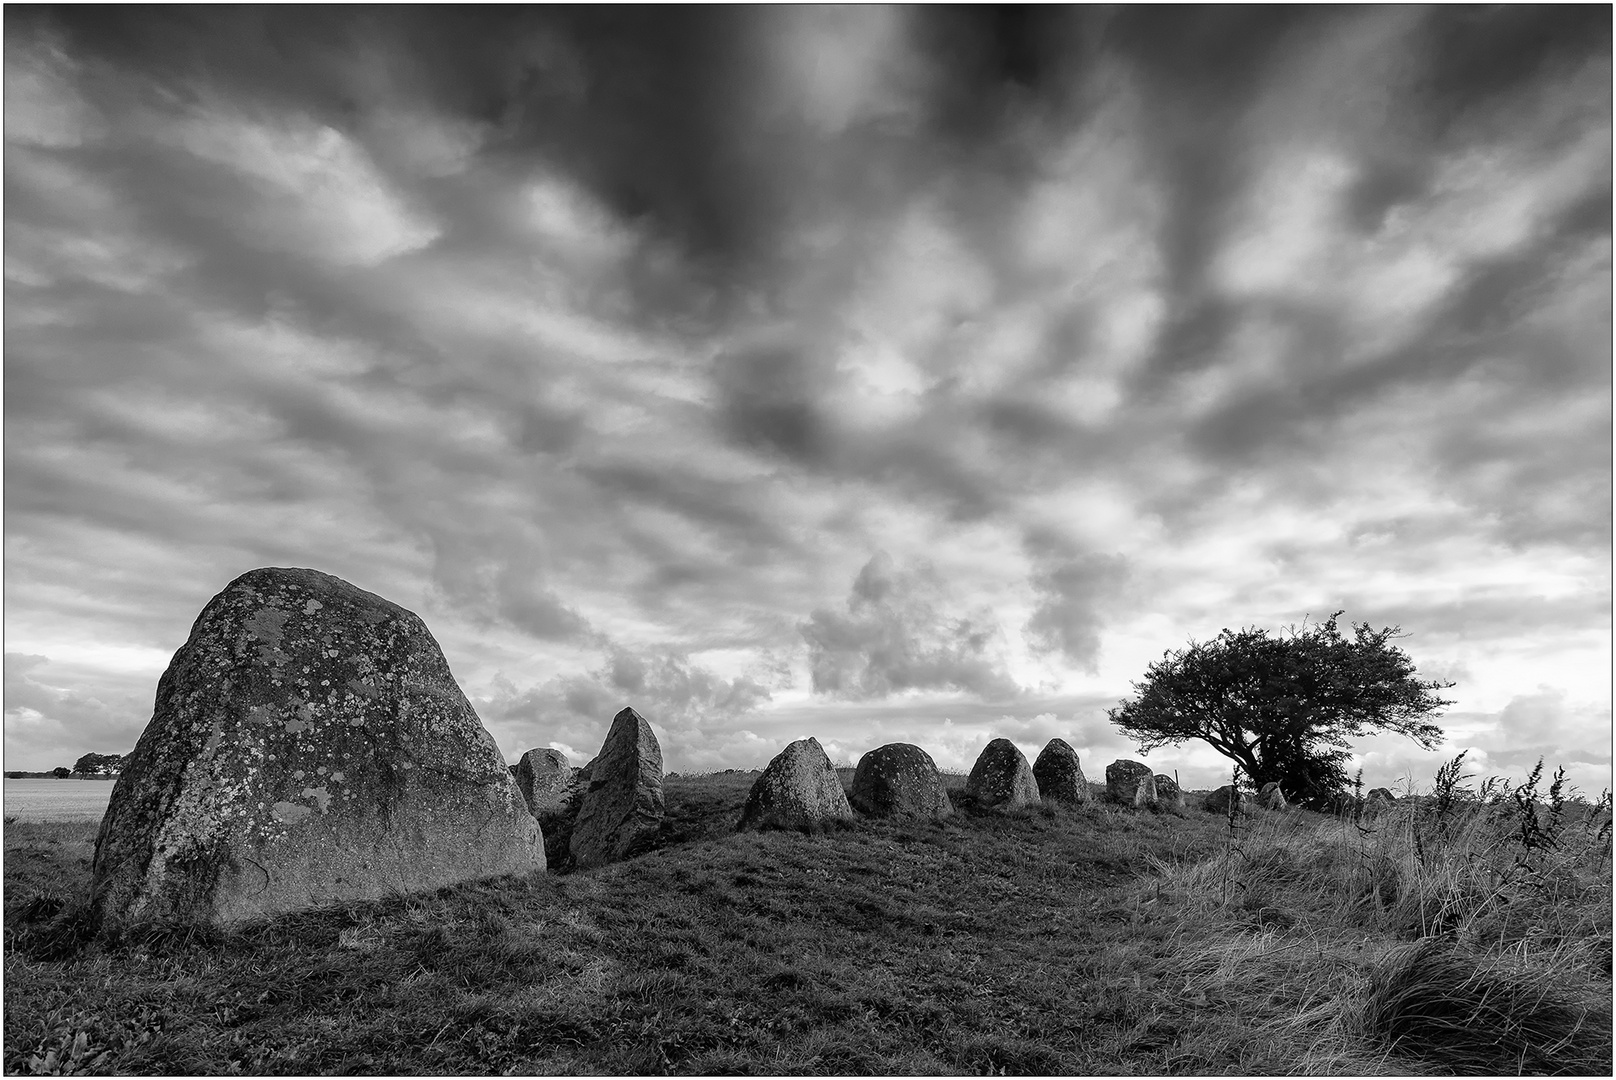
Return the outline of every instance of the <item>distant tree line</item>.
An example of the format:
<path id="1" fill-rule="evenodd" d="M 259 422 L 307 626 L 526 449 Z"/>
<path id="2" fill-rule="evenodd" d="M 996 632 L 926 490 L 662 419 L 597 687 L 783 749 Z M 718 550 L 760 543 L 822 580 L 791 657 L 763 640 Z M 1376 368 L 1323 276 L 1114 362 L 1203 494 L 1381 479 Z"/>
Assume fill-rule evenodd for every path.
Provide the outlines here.
<path id="1" fill-rule="evenodd" d="M 102 754 L 93 752 L 82 755 L 71 769 L 62 765 L 46 772 L 8 771 L 3 775 L 8 779 L 43 778 L 67 779 L 74 776 L 103 778 L 118 776 L 121 772 L 125 754 Z"/>

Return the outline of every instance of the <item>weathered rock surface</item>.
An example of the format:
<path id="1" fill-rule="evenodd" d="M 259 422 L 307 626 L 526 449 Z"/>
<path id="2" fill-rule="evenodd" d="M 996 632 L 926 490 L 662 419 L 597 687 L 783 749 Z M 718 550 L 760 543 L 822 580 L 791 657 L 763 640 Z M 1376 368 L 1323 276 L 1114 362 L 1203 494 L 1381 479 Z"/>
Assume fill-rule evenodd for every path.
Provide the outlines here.
<path id="1" fill-rule="evenodd" d="M 1043 800 L 1075 804 L 1089 802 L 1091 795 L 1078 756 L 1073 748 L 1061 738 L 1051 739 L 1042 750 L 1032 767 L 1034 778 Z"/>
<path id="2" fill-rule="evenodd" d="M 1258 803 L 1262 808 L 1272 810 L 1283 810 L 1288 808 L 1289 804 L 1278 782 L 1270 782 L 1262 785 L 1258 798 Z"/>
<path id="3" fill-rule="evenodd" d="M 851 821 L 854 815 L 841 783 L 823 749 L 814 737 L 793 742 L 771 761 L 752 786 L 738 826 L 740 830 L 771 828 L 812 831 L 821 830 L 838 821 Z"/>
<path id="4" fill-rule="evenodd" d="M 1207 794 L 1203 802 L 1203 807 L 1206 811 L 1218 814 L 1229 814 L 1232 805 L 1237 808 L 1236 812 L 1247 813 L 1253 808 L 1252 798 L 1247 793 L 1240 791 L 1233 785 L 1224 785 Z"/>
<path id="5" fill-rule="evenodd" d="M 967 798 L 978 807 L 1006 810 L 1039 803 L 1040 793 L 1030 765 L 1022 752 L 1008 739 L 996 738 L 986 746 L 974 764 L 965 789 Z"/>
<path id="6" fill-rule="evenodd" d="M 1156 778 L 1152 775 L 1146 775 L 1140 779 L 1136 788 L 1133 804 L 1136 809 L 1162 809 L 1156 786 Z"/>
<path id="7" fill-rule="evenodd" d="M 879 747 L 863 755 L 855 771 L 849 803 L 859 812 L 872 816 L 907 816 L 937 818 L 948 816 L 953 809 L 934 762 L 924 750 L 912 744 L 894 743 Z"/>
<path id="8" fill-rule="evenodd" d="M 578 868 L 588 868 L 622 860 L 645 848 L 655 838 L 664 815 L 661 750 L 649 724 L 632 708 L 624 708 L 615 718 L 599 754 L 583 771 L 587 776 L 568 848 Z"/>
<path id="9" fill-rule="evenodd" d="M 1185 804 L 1181 789 L 1174 779 L 1164 774 L 1154 774 L 1153 779 L 1156 793 L 1156 797 L 1159 808 L 1172 811 L 1181 811 L 1185 809 Z"/>
<path id="10" fill-rule="evenodd" d="M 573 789 L 573 772 L 564 753 L 552 748 L 535 748 L 525 752 L 516 767 L 515 774 L 516 781 L 530 811 L 535 814 L 561 806 Z"/>
<path id="11" fill-rule="evenodd" d="M 123 766 L 97 838 L 93 869 L 99 911 L 110 922 L 148 918 L 225 924 L 334 903 L 437 888 L 461 881 L 545 869 L 543 839 L 498 749 L 458 687 L 435 640 L 417 615 L 338 578 L 308 569 L 264 568 L 239 576 L 206 605 L 158 684 L 153 717 Z"/>
<path id="12" fill-rule="evenodd" d="M 1151 770 L 1147 765 L 1133 760 L 1124 759 L 1113 762 L 1106 767 L 1106 798 L 1110 801 L 1127 805 L 1135 804 L 1142 782 L 1150 780 L 1151 799 L 1154 800 L 1154 785 Z"/>

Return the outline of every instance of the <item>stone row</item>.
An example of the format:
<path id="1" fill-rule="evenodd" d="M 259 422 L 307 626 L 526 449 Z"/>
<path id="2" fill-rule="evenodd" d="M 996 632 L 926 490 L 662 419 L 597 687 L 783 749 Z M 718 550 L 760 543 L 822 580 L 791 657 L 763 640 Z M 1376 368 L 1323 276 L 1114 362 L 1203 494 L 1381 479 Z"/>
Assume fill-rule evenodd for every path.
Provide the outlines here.
<path id="1" fill-rule="evenodd" d="M 418 615 L 338 578 L 307 569 L 265 568 L 239 576 L 205 606 L 159 682 L 152 719 L 124 764 L 97 837 L 93 866 L 96 916 L 108 924 L 140 919 L 228 923 L 319 906 L 433 889 L 467 880 L 546 870 L 541 816 L 558 810 L 572 819 L 567 855 L 581 869 L 625 859 L 653 845 L 664 818 L 662 754 L 650 724 L 630 707 L 616 714 L 598 756 L 576 770 L 553 748 L 529 750 L 510 768 L 454 679 L 435 640 Z M 792 742 L 769 764 L 750 790 L 737 827 L 819 830 L 864 815 L 942 818 L 954 810 L 932 758 L 918 746 L 893 742 L 862 755 L 848 794 L 815 738 Z M 1046 800 L 1081 804 L 1091 796 L 1076 753 L 1064 740 L 1052 739 L 1031 766 L 1012 741 L 990 741 L 971 770 L 963 795 L 974 807 L 1005 810 Z M 1106 768 L 1106 798 L 1135 806 L 1182 810 L 1178 785 L 1138 762 L 1118 761 Z M 1264 805 L 1284 805 L 1284 795 L 1273 784 L 1261 794 Z"/>

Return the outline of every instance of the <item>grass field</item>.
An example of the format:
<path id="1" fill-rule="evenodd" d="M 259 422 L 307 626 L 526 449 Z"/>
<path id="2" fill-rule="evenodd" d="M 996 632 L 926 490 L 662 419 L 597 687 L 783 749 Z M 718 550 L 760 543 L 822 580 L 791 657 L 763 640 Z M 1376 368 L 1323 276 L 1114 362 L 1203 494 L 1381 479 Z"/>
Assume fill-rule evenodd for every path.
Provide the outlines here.
<path id="1" fill-rule="evenodd" d="M 661 847 L 637 859 L 593 871 L 508 879 L 287 918 L 231 933 L 148 926 L 111 943 L 88 938 L 82 916 L 95 826 L 10 824 L 5 834 L 5 1068 L 8 1073 L 263 1074 L 651 1073 L 1368 1074 L 1557 1072 L 1611 1074 L 1611 885 L 1608 805 L 1567 804 L 1532 791 L 1468 791 L 1456 781 L 1364 824 L 1298 811 L 1231 820 L 1194 810 L 1182 817 L 1101 806 L 958 814 L 943 823 L 867 821 L 824 835 L 732 833 L 754 774 L 670 778 Z"/>

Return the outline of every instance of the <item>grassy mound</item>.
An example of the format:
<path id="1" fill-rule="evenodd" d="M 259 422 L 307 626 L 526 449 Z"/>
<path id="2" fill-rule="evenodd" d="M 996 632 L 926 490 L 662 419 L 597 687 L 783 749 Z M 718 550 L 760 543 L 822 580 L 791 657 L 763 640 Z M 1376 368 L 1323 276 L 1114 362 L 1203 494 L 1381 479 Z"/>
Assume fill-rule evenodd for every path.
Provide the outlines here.
<path id="1" fill-rule="evenodd" d="M 1597 842 L 1574 859 L 1562 827 L 1558 871 L 1516 875 L 1509 886 L 1553 897 L 1530 924 L 1493 917 L 1513 904 L 1474 901 L 1469 922 L 1433 935 L 1413 896 L 1463 831 L 1450 827 L 1443 841 L 1419 818 L 1426 878 L 1410 877 L 1404 825 L 1370 827 L 1295 811 L 1228 822 L 1211 814 L 1161 815 L 1099 805 L 956 815 L 942 822 L 864 820 L 828 835 L 733 832 L 753 774 L 670 778 L 667 820 L 655 851 L 596 871 L 505 879 L 282 918 L 229 932 L 140 927 L 114 941 L 90 937 L 73 920 L 84 904 L 94 826 L 14 827 L 6 832 L 5 1066 L 8 1072 L 328 1074 L 333 1073 L 1033 1073 L 1037 1074 L 1392 1073 L 1470 1071 L 1511 1059 L 1549 1073 L 1610 1063 L 1609 1020 L 1591 1003 L 1610 992 L 1609 859 L 1596 866 Z M 1437 1027 L 1462 1014 L 1467 1001 L 1484 1021 L 1501 1007 L 1516 1032 L 1487 1053 L 1431 1054 Z"/>

